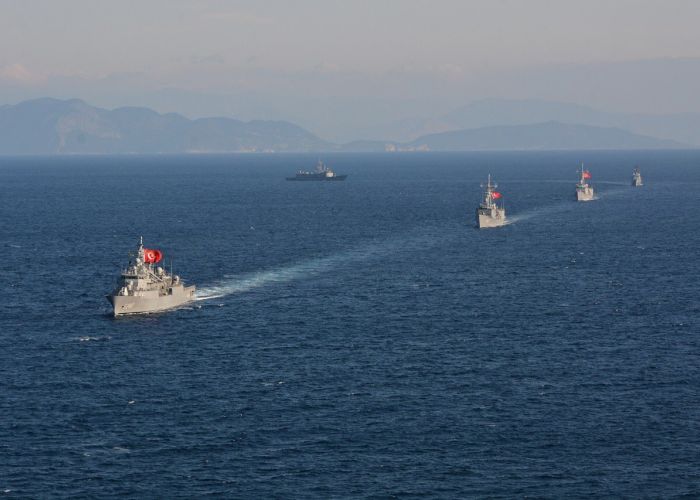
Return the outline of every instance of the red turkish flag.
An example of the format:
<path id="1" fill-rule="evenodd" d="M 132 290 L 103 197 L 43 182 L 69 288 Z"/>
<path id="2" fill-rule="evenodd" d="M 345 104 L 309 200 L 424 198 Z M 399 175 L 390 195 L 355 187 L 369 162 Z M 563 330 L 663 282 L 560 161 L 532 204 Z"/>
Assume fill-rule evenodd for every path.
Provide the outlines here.
<path id="1" fill-rule="evenodd" d="M 152 249 L 148 249 L 144 248 L 144 262 L 149 263 L 155 263 L 159 262 L 162 258 L 163 254 L 160 250 Z"/>
<path id="2" fill-rule="evenodd" d="M 494 192 L 496 191 L 492 192 L 492 198 L 494 199 L 498 199 L 502 197 L 502 194 L 499 192 Z"/>
<path id="3" fill-rule="evenodd" d="M 590 172 L 586 170 L 586 171 L 583 172 L 583 178 L 586 179 L 590 179 L 591 177 L 591 176 Z"/>

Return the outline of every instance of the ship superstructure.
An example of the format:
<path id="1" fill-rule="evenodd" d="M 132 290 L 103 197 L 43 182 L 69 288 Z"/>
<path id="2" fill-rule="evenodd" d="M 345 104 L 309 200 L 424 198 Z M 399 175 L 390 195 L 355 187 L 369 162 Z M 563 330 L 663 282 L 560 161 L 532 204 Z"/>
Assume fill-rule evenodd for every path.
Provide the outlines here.
<path id="1" fill-rule="evenodd" d="M 344 181 L 347 177 L 347 175 L 339 175 L 337 174 L 320 160 L 319 161 L 314 171 L 307 171 L 301 170 L 293 177 L 287 177 L 286 179 L 290 181 Z"/>
<path id="2" fill-rule="evenodd" d="M 632 184 L 633 187 L 639 187 L 643 186 L 642 176 L 638 167 L 635 167 L 633 171 Z"/>
<path id="3" fill-rule="evenodd" d="M 579 181 L 576 186 L 576 191 L 577 201 L 591 201 L 595 199 L 594 191 L 593 187 L 589 185 L 588 180 L 591 179 L 591 175 L 589 171 L 585 169 L 583 164 L 581 164 L 580 173 L 580 177 Z"/>
<path id="4" fill-rule="evenodd" d="M 113 316 L 117 316 L 129 314 L 151 313 L 171 309 L 186 303 L 194 299 L 195 286 L 185 286 L 179 276 L 167 273 L 164 268 L 155 265 L 162 260 L 163 254 L 158 250 L 144 248 L 142 237 L 136 251 L 131 257 L 128 266 L 121 272 L 116 289 L 106 297 L 113 307 Z"/>
<path id="5" fill-rule="evenodd" d="M 486 185 L 481 185 L 484 190 L 483 195 L 483 199 L 476 211 L 476 224 L 478 228 L 490 228 L 502 226 L 506 224 L 505 209 L 502 205 L 498 206 L 497 200 L 502 198 L 501 192 L 496 191 L 497 185 L 492 182 L 490 173 Z"/>

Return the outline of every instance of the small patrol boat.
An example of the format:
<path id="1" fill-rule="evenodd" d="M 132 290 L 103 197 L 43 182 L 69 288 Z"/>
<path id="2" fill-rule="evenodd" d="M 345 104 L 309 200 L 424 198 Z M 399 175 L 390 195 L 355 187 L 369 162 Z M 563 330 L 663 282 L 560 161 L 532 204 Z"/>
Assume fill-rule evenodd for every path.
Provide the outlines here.
<path id="1" fill-rule="evenodd" d="M 476 224 L 478 228 L 490 228 L 502 226 L 506 224 L 505 209 L 502 205 L 498 206 L 496 200 L 501 199 L 503 194 L 495 190 L 498 184 L 492 183 L 490 174 L 489 173 L 487 184 L 480 187 L 484 188 L 483 200 L 476 211 Z"/>
<path id="2" fill-rule="evenodd" d="M 195 286 L 186 286 L 177 275 L 168 274 L 161 266 L 155 265 L 162 260 L 164 254 L 159 250 L 144 248 L 142 236 L 135 254 L 131 254 L 131 258 L 126 269 L 122 271 L 116 289 L 106 297 L 113 307 L 113 313 L 115 317 L 122 315 L 151 313 L 163 311 L 177 307 L 193 300 L 195 292 Z"/>
<path id="3" fill-rule="evenodd" d="M 642 176 L 638 167 L 635 167 L 633 171 L 632 184 L 633 187 L 639 187 L 643 186 Z"/>
<path id="4" fill-rule="evenodd" d="M 588 184 L 588 180 L 591 179 L 591 175 L 589 171 L 584 169 L 583 163 L 581 164 L 580 175 L 579 181 L 576 186 L 576 191 L 577 201 L 590 201 L 594 200 L 594 190 L 592 186 Z"/>
<path id="5" fill-rule="evenodd" d="M 314 172 L 300 170 L 294 177 L 287 177 L 286 180 L 291 181 L 344 181 L 347 177 L 347 175 L 337 175 L 334 171 L 319 160 Z"/>

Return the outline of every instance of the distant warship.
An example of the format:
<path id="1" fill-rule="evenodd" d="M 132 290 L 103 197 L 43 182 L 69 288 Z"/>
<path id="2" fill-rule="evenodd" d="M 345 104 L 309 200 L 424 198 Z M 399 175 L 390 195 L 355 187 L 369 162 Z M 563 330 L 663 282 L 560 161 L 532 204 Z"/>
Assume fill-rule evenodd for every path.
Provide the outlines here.
<path id="1" fill-rule="evenodd" d="M 633 171 L 632 186 L 634 187 L 638 187 L 643 186 L 642 176 L 638 167 L 636 167 Z"/>
<path id="2" fill-rule="evenodd" d="M 506 224 L 505 212 L 505 208 L 497 205 L 496 201 L 502 197 L 500 192 L 495 191 L 497 184 L 492 184 L 490 173 L 486 185 L 481 188 L 485 188 L 483 200 L 476 211 L 476 223 L 478 228 L 490 228 L 502 226 Z"/>
<path id="3" fill-rule="evenodd" d="M 576 191 L 577 201 L 589 201 L 594 200 L 594 189 L 588 184 L 587 180 L 591 178 L 591 175 L 589 171 L 584 169 L 583 165 L 582 163 L 580 172 L 581 176 L 579 181 L 576 186 Z"/>
<path id="4" fill-rule="evenodd" d="M 326 166 L 320 159 L 314 172 L 300 170 L 294 177 L 287 177 L 287 181 L 344 181 L 348 175 L 337 175 L 333 170 Z"/>
<path id="5" fill-rule="evenodd" d="M 143 248 L 143 238 L 141 238 L 135 255 L 119 278 L 117 287 L 107 298 L 113 307 L 114 317 L 127 314 L 152 313 L 174 308 L 194 299 L 195 286 L 185 286 L 178 276 L 169 275 L 161 266 L 154 267 L 155 264 L 161 261 L 163 256 L 160 250 L 149 249 Z"/>

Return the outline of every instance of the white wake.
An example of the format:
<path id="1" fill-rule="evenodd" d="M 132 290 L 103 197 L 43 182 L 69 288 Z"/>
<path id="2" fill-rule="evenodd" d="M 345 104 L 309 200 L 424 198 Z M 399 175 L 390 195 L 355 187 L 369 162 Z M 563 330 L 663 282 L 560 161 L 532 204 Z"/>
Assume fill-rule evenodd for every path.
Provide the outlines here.
<path id="1" fill-rule="evenodd" d="M 328 256 L 315 258 L 289 265 L 256 272 L 225 276 L 222 280 L 201 288 L 196 293 L 196 300 L 207 300 L 245 292 L 265 286 L 278 283 L 285 283 L 319 275 L 343 267 L 348 267 L 374 259 L 385 258 L 403 251 L 411 251 L 432 246 L 443 239 L 439 236 L 423 234 L 397 238 L 382 242 L 375 242 L 361 245 L 352 249 Z"/>

